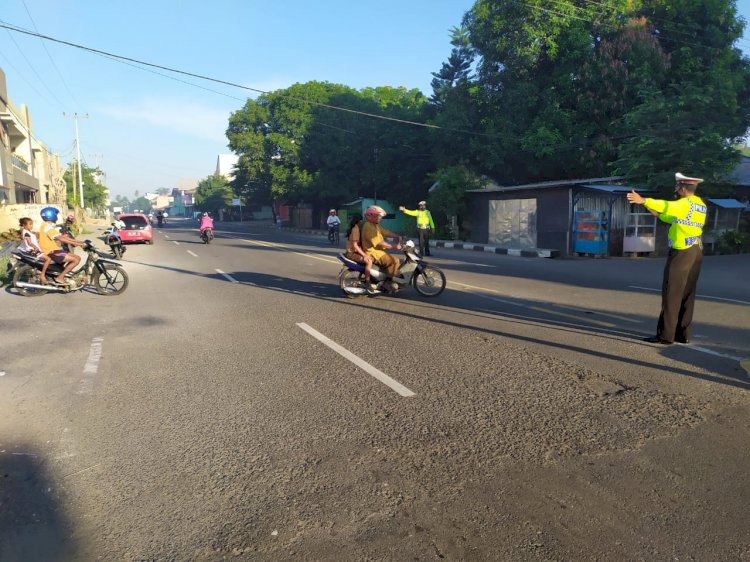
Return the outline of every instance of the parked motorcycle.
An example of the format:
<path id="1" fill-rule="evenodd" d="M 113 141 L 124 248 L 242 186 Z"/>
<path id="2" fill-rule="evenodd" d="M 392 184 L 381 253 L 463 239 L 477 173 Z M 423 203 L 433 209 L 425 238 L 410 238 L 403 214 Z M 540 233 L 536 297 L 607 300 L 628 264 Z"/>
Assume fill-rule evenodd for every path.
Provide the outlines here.
<path id="1" fill-rule="evenodd" d="M 213 229 L 209 228 L 204 228 L 201 232 L 201 239 L 203 240 L 204 244 L 210 244 L 210 243 L 214 238 Z"/>
<path id="2" fill-rule="evenodd" d="M 444 273 L 436 267 L 425 263 L 415 250 L 415 245 L 413 241 L 409 240 L 401 247 L 406 257 L 402 260 L 396 276 L 389 281 L 385 270 L 376 265 L 371 266 L 371 282 L 376 284 L 376 291 L 372 293 L 368 290 L 364 272 L 364 265 L 347 259 L 343 253 L 337 255 L 338 259 L 344 264 L 339 276 L 339 285 L 346 296 L 355 297 L 369 294 L 387 293 L 393 293 L 411 284 L 420 295 L 427 297 L 436 297 L 442 293 L 446 285 L 446 279 Z"/>
<path id="3" fill-rule="evenodd" d="M 115 221 L 104 233 L 104 240 L 110 248 L 115 259 L 121 259 L 126 250 L 118 231 L 122 227 Z"/>
<path id="4" fill-rule="evenodd" d="M 92 286 L 100 294 L 107 296 L 118 295 L 125 291 L 128 286 L 129 280 L 128 275 L 119 263 L 110 259 L 96 249 L 90 241 L 86 240 L 82 248 L 87 254 L 87 258 L 82 266 L 66 275 L 67 284 L 60 284 L 54 281 L 54 277 L 58 276 L 63 270 L 63 266 L 53 263 L 48 266 L 47 272 L 48 284 L 41 283 L 41 269 L 44 262 L 35 256 L 16 250 L 11 253 L 11 260 L 10 269 L 13 275 L 13 285 L 21 296 L 41 296 L 51 291 L 69 293 Z"/>

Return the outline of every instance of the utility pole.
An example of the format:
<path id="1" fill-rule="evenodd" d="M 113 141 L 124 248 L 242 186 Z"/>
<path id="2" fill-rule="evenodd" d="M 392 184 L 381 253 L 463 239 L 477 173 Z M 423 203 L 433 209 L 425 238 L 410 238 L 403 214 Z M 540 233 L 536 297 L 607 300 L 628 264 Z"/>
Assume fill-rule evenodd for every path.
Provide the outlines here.
<path id="1" fill-rule="evenodd" d="M 80 146 L 78 122 L 79 117 L 82 118 L 88 118 L 88 114 L 81 116 L 77 113 L 73 113 L 72 117 L 75 121 L 76 142 L 77 154 L 78 178 L 79 183 L 80 203 L 82 209 L 85 209 L 84 200 L 84 194 L 81 163 Z M 63 113 L 64 117 L 68 117 L 68 114 Z"/>

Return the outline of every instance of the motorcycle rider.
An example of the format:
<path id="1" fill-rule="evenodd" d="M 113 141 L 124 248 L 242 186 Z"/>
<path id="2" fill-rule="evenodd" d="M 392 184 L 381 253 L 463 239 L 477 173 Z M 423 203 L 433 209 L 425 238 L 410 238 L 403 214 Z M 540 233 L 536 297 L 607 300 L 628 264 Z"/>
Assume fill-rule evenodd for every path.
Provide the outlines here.
<path id="1" fill-rule="evenodd" d="M 70 246 L 82 246 L 85 244 L 61 232 L 61 228 L 56 225 L 59 213 L 58 209 L 51 207 L 46 207 L 41 210 L 40 215 L 43 221 L 39 233 L 39 244 L 42 251 L 50 257 L 53 262 L 64 266 L 63 271 L 53 280 L 59 284 L 66 284 L 65 275 L 77 266 L 80 262 L 81 257 L 71 252 L 69 253 L 63 250 L 60 244 L 64 243 Z"/>
<path id="2" fill-rule="evenodd" d="M 60 227 L 61 233 L 69 237 L 74 238 L 73 230 L 73 225 L 75 222 L 75 216 L 70 213 Z M 71 246 L 66 243 L 62 243 L 62 249 L 66 252 L 72 252 Z"/>
<path id="3" fill-rule="evenodd" d="M 162 226 L 164 222 L 164 214 L 160 209 L 157 214 L 157 222 L 158 226 Z"/>
<path id="4" fill-rule="evenodd" d="M 381 266 L 385 269 L 389 280 L 393 278 L 396 274 L 400 265 L 400 261 L 395 257 L 385 251 L 392 248 L 398 250 L 402 247 L 400 243 L 392 244 L 385 241 L 386 237 L 394 238 L 398 239 L 398 235 L 384 228 L 379 224 L 382 218 L 386 216 L 386 212 L 381 206 L 373 205 L 366 209 L 365 214 L 366 221 L 363 225 L 361 231 L 361 245 L 366 254 L 372 259 L 374 264 Z M 375 287 L 372 283 L 368 288 L 371 292 L 375 290 Z M 391 287 L 398 286 L 394 283 L 391 283 Z"/>
<path id="5" fill-rule="evenodd" d="M 208 212 L 204 212 L 201 218 L 200 226 L 199 227 L 200 235 L 202 238 L 204 230 L 208 229 L 213 230 L 214 226 L 212 217 L 210 216 Z"/>

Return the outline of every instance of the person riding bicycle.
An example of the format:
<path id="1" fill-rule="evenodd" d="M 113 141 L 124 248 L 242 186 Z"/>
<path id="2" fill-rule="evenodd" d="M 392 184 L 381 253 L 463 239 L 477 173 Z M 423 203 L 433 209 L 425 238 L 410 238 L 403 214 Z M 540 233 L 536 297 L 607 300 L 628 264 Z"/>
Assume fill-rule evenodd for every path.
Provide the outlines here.
<path id="1" fill-rule="evenodd" d="M 204 236 L 203 235 L 204 230 L 208 229 L 213 230 L 214 228 L 213 220 L 210 215 L 206 211 L 202 215 L 200 224 L 199 228 L 200 232 L 200 236 Z"/>
<path id="2" fill-rule="evenodd" d="M 337 215 L 335 209 L 330 209 L 327 219 L 328 232 L 329 240 L 333 240 L 338 232 L 341 223 L 340 219 Z"/>
<path id="3" fill-rule="evenodd" d="M 363 225 L 361 231 L 361 245 L 366 254 L 372 259 L 374 263 L 386 269 L 388 279 L 392 279 L 396 274 L 400 265 L 399 259 L 387 253 L 385 250 L 392 249 L 400 250 L 401 246 L 399 242 L 392 244 L 385 241 L 386 237 L 399 239 L 398 235 L 384 228 L 379 224 L 382 218 L 386 216 L 386 212 L 383 208 L 376 205 L 372 205 L 366 209 L 365 214 L 366 221 Z M 376 289 L 370 285 L 369 290 Z"/>

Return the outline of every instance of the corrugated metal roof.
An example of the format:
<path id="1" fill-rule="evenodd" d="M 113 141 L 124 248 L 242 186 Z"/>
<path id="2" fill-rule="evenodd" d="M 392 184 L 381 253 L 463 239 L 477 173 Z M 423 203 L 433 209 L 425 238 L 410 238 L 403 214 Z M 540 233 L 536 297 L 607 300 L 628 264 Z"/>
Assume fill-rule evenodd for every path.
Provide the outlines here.
<path id="1" fill-rule="evenodd" d="M 650 192 L 654 190 L 639 187 L 624 185 L 597 185 L 587 184 L 580 187 L 604 192 L 615 193 L 626 193 L 632 190 L 636 190 L 639 192 Z"/>
<path id="2" fill-rule="evenodd" d="M 567 180 L 558 180 L 534 183 L 512 186 L 501 186 L 485 189 L 467 190 L 467 193 L 481 193 L 502 192 L 515 191 L 529 189 L 544 189 L 584 184 L 595 184 L 601 182 L 610 182 L 625 179 L 625 176 L 610 176 L 612 177 L 579 179 Z"/>
<path id="3" fill-rule="evenodd" d="M 715 199 L 711 198 L 707 201 L 719 207 L 729 209 L 745 209 L 746 205 L 735 199 Z"/>

